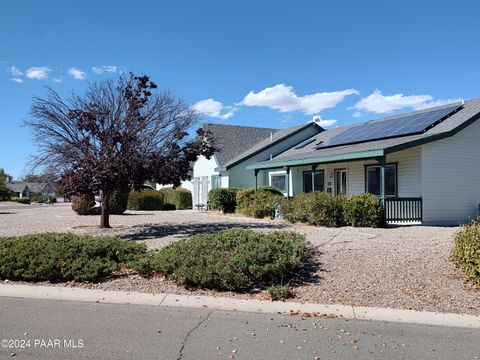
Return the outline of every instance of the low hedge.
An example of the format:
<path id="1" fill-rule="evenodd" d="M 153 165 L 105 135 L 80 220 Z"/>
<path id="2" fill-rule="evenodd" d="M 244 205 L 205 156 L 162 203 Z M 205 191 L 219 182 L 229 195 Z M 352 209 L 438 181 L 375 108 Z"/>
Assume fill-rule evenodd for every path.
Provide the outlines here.
<path id="1" fill-rule="evenodd" d="M 233 229 L 212 234 L 198 235 L 174 242 L 161 249 L 152 261 L 156 270 L 178 283 L 189 287 L 201 287 L 225 290 L 243 289 L 260 286 L 264 287 L 274 284 L 279 284 L 290 277 L 304 265 L 312 255 L 313 251 L 306 241 L 304 236 L 295 232 L 279 231 L 264 233 L 251 230 Z"/>
<path id="2" fill-rule="evenodd" d="M 208 201 L 210 206 L 213 210 L 217 210 L 226 213 L 234 213 L 236 209 L 237 202 L 236 201 L 236 195 L 239 190 L 238 188 L 231 187 L 229 188 L 219 188 L 210 190 L 208 194 Z"/>
<path id="3" fill-rule="evenodd" d="M 477 219 L 470 224 L 463 227 L 456 235 L 454 245 L 452 257 L 454 261 L 462 270 L 467 278 L 478 285 L 480 285 L 480 219 Z"/>
<path id="4" fill-rule="evenodd" d="M 35 194 L 30 197 L 30 198 L 32 202 L 43 203 L 48 203 L 53 204 L 57 202 L 57 201 L 56 197 L 42 194 Z"/>
<path id="5" fill-rule="evenodd" d="M 14 237 L 0 238 L 0 279 L 4 279 L 24 281 L 45 281 L 58 282 L 75 280 L 76 281 L 98 281 L 110 276 L 112 272 L 122 267 L 127 267 L 130 262 L 137 264 L 139 259 L 144 258 L 147 251 L 145 244 L 127 241 L 112 237 L 103 237 L 81 236 L 68 233 L 46 233 Z"/>
<path id="6" fill-rule="evenodd" d="M 110 214 L 114 214 L 119 215 L 124 213 L 127 209 L 128 202 L 129 198 L 129 191 L 130 190 L 127 189 L 123 190 L 114 190 L 110 196 L 109 203 L 109 210 Z"/>
<path id="7" fill-rule="evenodd" d="M 326 226 L 333 227 L 347 225 L 359 227 L 378 227 L 383 225 L 383 208 L 377 196 L 370 194 L 366 194 L 346 196 L 332 196 L 330 193 L 315 191 L 297 195 L 291 199 L 287 199 L 282 202 L 281 208 L 281 212 L 285 220 L 292 222 L 302 222 L 318 226 Z"/>
<path id="8" fill-rule="evenodd" d="M 79 215 L 88 215 L 92 214 L 93 209 L 96 203 L 95 202 L 95 198 L 93 193 L 89 194 L 86 194 L 78 196 L 72 196 L 71 201 L 72 199 L 72 209 Z"/>
<path id="9" fill-rule="evenodd" d="M 10 199 L 12 200 L 10 201 L 16 202 L 22 204 L 31 204 L 31 199 L 29 198 L 24 198 L 14 197 Z"/>
<path id="10" fill-rule="evenodd" d="M 256 190 L 252 189 L 243 189 L 237 192 L 237 211 L 246 216 L 258 218 L 262 218 L 267 217 L 274 218 L 276 207 L 283 201 L 283 194 L 278 190 L 272 187 L 264 186 L 266 187 L 260 187 Z"/>
<path id="11" fill-rule="evenodd" d="M 174 188 L 168 187 L 170 188 L 163 188 L 158 191 L 163 194 L 164 198 L 164 209 L 181 210 L 192 209 L 192 194 L 189 190 L 181 188 Z"/>
<path id="12" fill-rule="evenodd" d="M 129 195 L 127 208 L 130 210 L 162 210 L 164 202 L 163 194 L 155 190 L 143 190 L 141 191 L 131 191 Z"/>

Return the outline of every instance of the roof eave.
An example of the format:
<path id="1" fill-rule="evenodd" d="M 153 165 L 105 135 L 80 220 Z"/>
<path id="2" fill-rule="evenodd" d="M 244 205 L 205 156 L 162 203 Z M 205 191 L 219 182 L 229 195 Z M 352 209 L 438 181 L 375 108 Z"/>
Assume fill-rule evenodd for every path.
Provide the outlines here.
<path id="1" fill-rule="evenodd" d="M 255 170 L 270 169 L 288 166 L 298 166 L 312 164 L 319 164 L 332 163 L 365 159 L 378 158 L 385 155 L 383 148 L 379 150 L 374 150 L 355 152 L 350 153 L 326 156 L 317 157 L 302 159 L 282 161 L 269 163 L 258 163 L 247 166 L 246 168 L 250 170 Z"/>

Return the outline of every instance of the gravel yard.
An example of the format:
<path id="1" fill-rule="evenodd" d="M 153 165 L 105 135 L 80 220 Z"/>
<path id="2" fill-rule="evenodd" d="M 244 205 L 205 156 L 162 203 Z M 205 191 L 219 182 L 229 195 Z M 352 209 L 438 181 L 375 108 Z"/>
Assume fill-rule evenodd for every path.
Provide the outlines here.
<path id="1" fill-rule="evenodd" d="M 354 228 L 348 227 L 336 229 L 289 224 L 276 221 L 251 219 L 238 216 L 226 216 L 189 210 L 183 211 L 147 212 L 143 211 L 129 212 L 121 216 L 111 216 L 112 229 L 103 232 L 95 228 L 99 221 L 99 216 L 76 216 L 68 204 L 45 205 L 39 206 L 2 203 L 0 207 L 0 236 L 9 236 L 41 232 L 66 232 L 119 235 L 127 239 L 146 242 L 150 248 L 159 248 L 174 240 L 191 234 L 221 230 L 235 227 L 252 228 L 264 231 L 281 230 L 294 230 L 305 234 L 318 250 L 319 269 L 309 282 L 294 288 L 295 301 L 334 303 L 446 312 L 467 313 L 480 315 L 480 291 L 464 281 L 462 274 L 449 260 L 454 235 L 458 228 L 412 226 L 384 229 Z M 88 287 L 133 291 L 156 292 L 192 293 L 158 276 L 148 279 L 135 275 L 121 277 L 99 284 L 89 284 Z M 200 290 L 193 293 L 241 297 L 261 296 L 261 294 L 237 294 Z"/>

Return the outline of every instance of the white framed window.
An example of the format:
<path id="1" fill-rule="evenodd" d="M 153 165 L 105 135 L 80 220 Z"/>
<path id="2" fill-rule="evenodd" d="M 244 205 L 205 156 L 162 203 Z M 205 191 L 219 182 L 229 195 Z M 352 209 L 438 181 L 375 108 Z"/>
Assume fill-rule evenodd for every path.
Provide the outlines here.
<path id="1" fill-rule="evenodd" d="M 211 189 L 215 189 L 220 188 L 222 187 L 221 180 L 221 176 L 217 175 L 212 175 L 211 178 Z"/>
<path id="2" fill-rule="evenodd" d="M 275 188 L 281 192 L 285 195 L 287 195 L 287 191 L 288 181 L 287 174 L 284 170 L 280 172 L 270 172 L 269 175 L 269 185 Z"/>

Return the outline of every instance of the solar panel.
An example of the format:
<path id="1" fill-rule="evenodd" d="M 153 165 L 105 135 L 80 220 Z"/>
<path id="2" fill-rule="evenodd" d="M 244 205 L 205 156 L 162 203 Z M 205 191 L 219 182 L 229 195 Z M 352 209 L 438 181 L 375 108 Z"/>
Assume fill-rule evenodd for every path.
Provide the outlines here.
<path id="1" fill-rule="evenodd" d="M 457 104 L 445 108 L 428 111 L 419 114 L 405 115 L 393 118 L 388 120 L 368 122 L 361 125 L 355 126 L 348 129 L 317 146 L 316 149 L 325 148 L 362 142 L 409 135 L 421 133 L 426 131 L 460 109 L 462 105 Z"/>
<path id="2" fill-rule="evenodd" d="M 315 142 L 315 138 L 310 138 L 312 139 L 308 139 L 304 141 L 303 141 L 295 146 L 295 149 L 300 149 L 313 142 L 314 140 Z"/>

